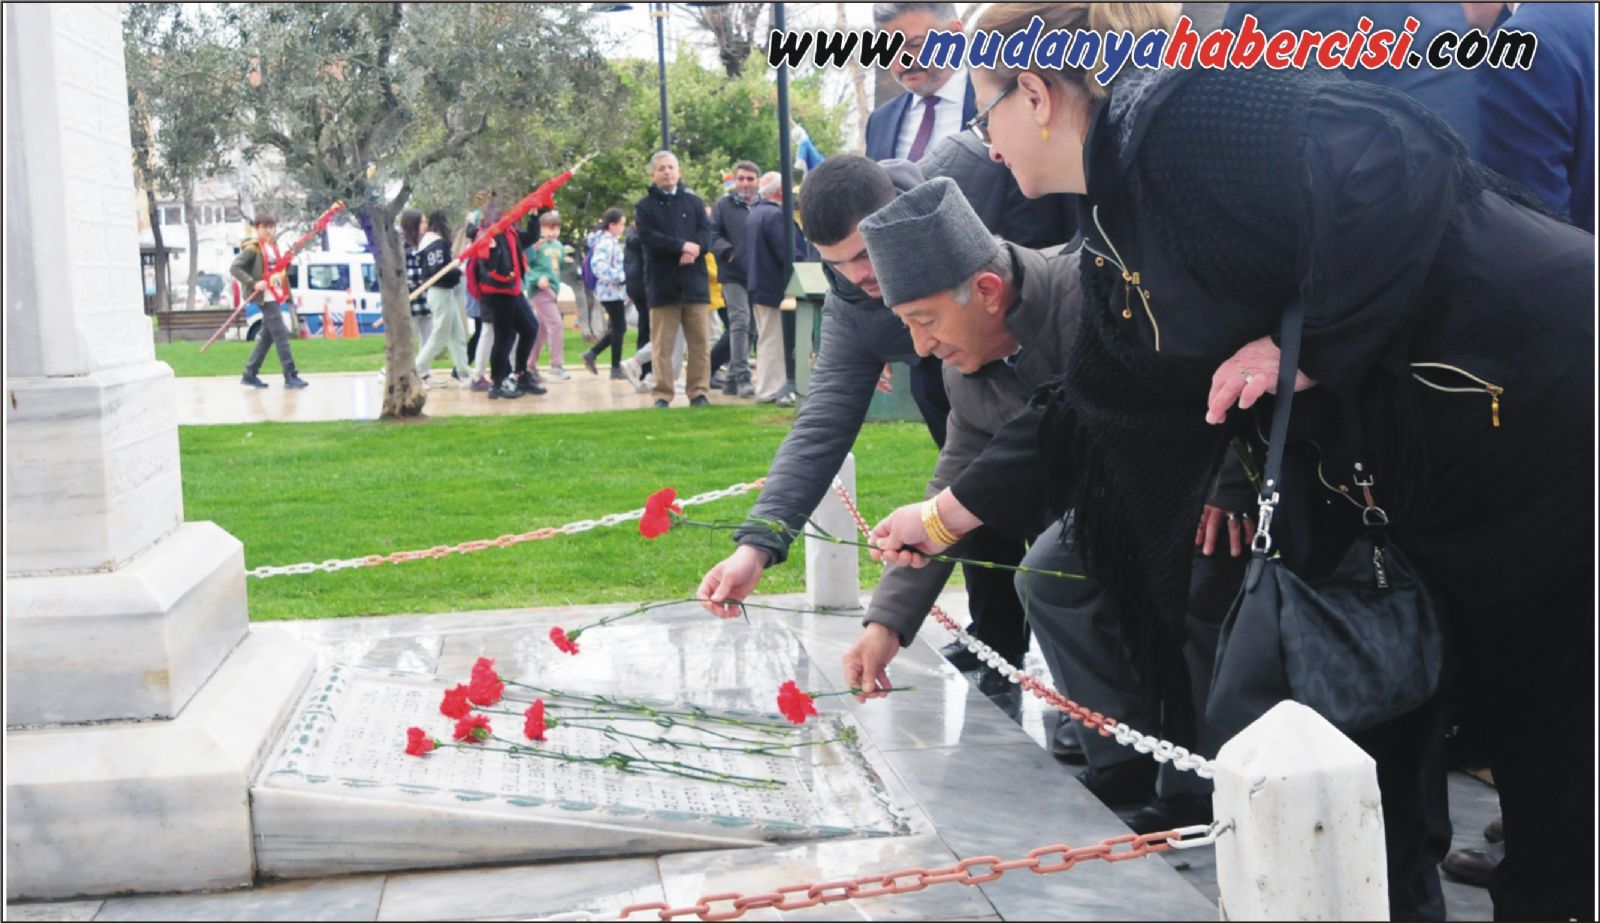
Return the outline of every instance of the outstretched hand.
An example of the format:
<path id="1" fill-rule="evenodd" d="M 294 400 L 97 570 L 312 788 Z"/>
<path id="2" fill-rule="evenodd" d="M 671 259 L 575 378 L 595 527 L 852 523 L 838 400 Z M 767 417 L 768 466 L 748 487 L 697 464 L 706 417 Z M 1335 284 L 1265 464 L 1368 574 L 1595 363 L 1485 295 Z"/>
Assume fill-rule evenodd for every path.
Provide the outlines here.
<path id="1" fill-rule="evenodd" d="M 695 595 L 707 611 L 721 618 L 734 618 L 744 613 L 739 603 L 754 591 L 762 576 L 766 565 L 766 555 L 760 549 L 747 545 L 741 545 L 732 555 L 713 566 L 703 578 Z"/>
<path id="2" fill-rule="evenodd" d="M 1223 423 L 1229 410 L 1236 404 L 1241 409 L 1249 409 L 1263 394 L 1276 393 L 1281 353 L 1270 337 L 1262 337 L 1243 346 L 1231 357 L 1220 365 L 1213 376 L 1207 407 L 1206 422 L 1214 425 Z M 1315 386 L 1316 382 L 1297 369 L 1294 391 L 1299 392 Z"/>
<path id="3" fill-rule="evenodd" d="M 865 702 L 868 698 L 883 698 L 892 687 L 885 669 L 901 649 L 897 633 L 878 622 L 868 624 L 856 643 L 842 657 L 847 688 L 862 690 L 856 697 L 858 702 Z"/>

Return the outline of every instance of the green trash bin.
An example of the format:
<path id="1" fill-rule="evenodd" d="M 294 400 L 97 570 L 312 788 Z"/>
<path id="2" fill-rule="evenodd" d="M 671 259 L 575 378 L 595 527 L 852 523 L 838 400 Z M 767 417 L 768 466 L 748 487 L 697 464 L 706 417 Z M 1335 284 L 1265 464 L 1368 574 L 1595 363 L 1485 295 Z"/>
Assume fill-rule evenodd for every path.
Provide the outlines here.
<path id="1" fill-rule="evenodd" d="M 829 287 L 820 262 L 802 262 L 795 265 L 785 294 L 794 298 L 796 315 L 796 390 L 802 402 L 808 393 L 810 372 L 820 350 L 824 318 L 823 301 Z M 875 391 L 866 419 L 877 421 L 893 420 L 921 422 L 922 416 L 910 392 L 909 368 L 903 362 L 892 365 L 892 394 Z"/>

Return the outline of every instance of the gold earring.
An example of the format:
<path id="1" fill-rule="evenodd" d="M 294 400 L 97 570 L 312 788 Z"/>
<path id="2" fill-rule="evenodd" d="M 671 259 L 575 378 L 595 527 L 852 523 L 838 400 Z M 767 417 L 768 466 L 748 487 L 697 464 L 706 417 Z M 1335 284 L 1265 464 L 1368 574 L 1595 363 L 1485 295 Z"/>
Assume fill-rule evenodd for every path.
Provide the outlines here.
<path id="1" fill-rule="evenodd" d="M 1050 136 L 1049 128 L 1045 127 L 1041 129 L 1041 137 L 1043 141 L 1048 141 Z"/>

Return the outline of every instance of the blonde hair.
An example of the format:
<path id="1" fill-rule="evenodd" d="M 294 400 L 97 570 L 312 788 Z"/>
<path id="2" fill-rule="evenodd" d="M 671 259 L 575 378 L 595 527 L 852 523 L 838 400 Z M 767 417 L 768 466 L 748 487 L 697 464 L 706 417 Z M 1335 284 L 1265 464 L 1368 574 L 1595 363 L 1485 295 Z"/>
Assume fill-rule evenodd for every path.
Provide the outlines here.
<path id="1" fill-rule="evenodd" d="M 1103 38 L 1108 33 L 1130 32 L 1139 35 L 1152 30 L 1173 28 L 1181 14 L 1182 3 L 1125 3 L 1068 2 L 1064 3 L 994 3 L 985 8 L 975 28 L 982 31 L 994 31 L 1004 35 L 1024 31 L 1036 15 L 1043 23 L 1041 34 L 1061 30 L 1072 33 L 1082 30 L 1099 34 Z M 1012 79 L 1024 72 L 1035 74 L 1049 83 L 1059 81 L 1084 93 L 1091 99 L 1102 99 L 1109 95 L 1110 87 L 1101 85 L 1090 73 L 1097 61 L 1083 61 L 1084 67 L 1040 68 L 1033 66 L 1013 68 L 996 65 L 993 72 L 999 79 Z"/>

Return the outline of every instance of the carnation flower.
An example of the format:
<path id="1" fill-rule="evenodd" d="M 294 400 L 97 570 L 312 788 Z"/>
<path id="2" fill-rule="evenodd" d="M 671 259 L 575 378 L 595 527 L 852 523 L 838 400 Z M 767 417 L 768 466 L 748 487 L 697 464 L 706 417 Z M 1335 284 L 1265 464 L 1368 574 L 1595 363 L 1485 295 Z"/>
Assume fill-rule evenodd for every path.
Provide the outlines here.
<path id="1" fill-rule="evenodd" d="M 674 504 L 676 493 L 674 488 L 666 487 L 652 494 L 647 500 L 644 513 L 640 521 L 639 531 L 646 539 L 652 539 L 668 532 L 673 525 L 672 514 L 682 512 L 681 507 Z"/>
<path id="2" fill-rule="evenodd" d="M 492 734 L 489 718 L 485 715 L 479 714 L 471 714 L 457 721 L 454 731 L 454 740 L 472 743 L 480 743 L 488 739 Z"/>
<path id="3" fill-rule="evenodd" d="M 478 674 L 474 676 L 471 684 L 467 689 L 466 697 L 473 703 L 484 708 L 494 704 L 502 698 L 504 686 L 491 672 L 490 674 Z"/>
<path id="4" fill-rule="evenodd" d="M 804 724 L 809 716 L 817 715 L 813 697 L 800 689 L 794 679 L 781 684 L 777 699 L 778 709 L 793 724 Z"/>
<path id="5" fill-rule="evenodd" d="M 411 727 L 407 729 L 408 741 L 405 751 L 408 755 L 422 756 L 438 746 L 438 741 L 434 740 L 422 729 L 418 727 Z"/>
<path id="6" fill-rule="evenodd" d="M 545 704 L 542 699 L 536 699 L 525 712 L 525 723 L 524 730 L 525 736 L 532 740 L 541 742 L 545 741 L 544 733 L 548 726 L 545 717 Z"/>
<path id="7" fill-rule="evenodd" d="M 460 684 L 445 692 L 439 709 L 440 713 L 450 718 L 459 719 L 466 717 L 471 711 L 471 706 L 468 700 L 470 692 L 467 685 Z"/>
<path id="8" fill-rule="evenodd" d="M 552 628 L 549 635 L 552 642 L 560 651 L 575 655 L 580 652 L 576 640 L 577 636 L 581 633 L 581 629 L 573 632 L 570 636 L 558 626 Z"/>

